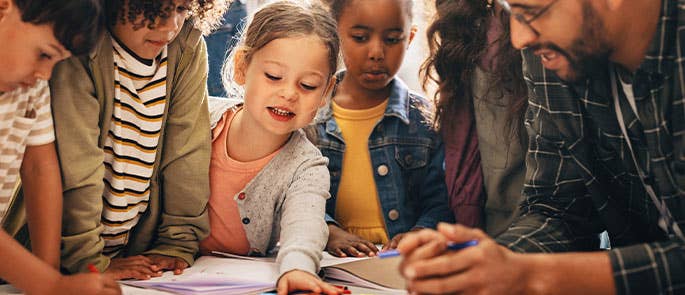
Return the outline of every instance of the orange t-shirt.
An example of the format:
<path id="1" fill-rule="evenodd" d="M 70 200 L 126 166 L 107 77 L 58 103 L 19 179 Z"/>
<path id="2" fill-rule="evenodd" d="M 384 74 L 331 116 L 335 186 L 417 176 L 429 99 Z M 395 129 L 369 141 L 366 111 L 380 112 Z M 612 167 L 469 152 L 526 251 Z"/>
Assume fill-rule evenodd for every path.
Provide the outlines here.
<path id="1" fill-rule="evenodd" d="M 281 149 L 265 157 L 254 161 L 246 162 L 240 162 L 233 159 L 227 153 L 227 136 L 234 114 L 242 110 L 229 109 L 224 114 L 213 131 L 212 149 L 210 167 L 210 187 L 211 191 L 209 203 L 210 235 L 200 243 L 200 250 L 203 255 L 211 254 L 211 251 L 218 251 L 241 255 L 249 254 L 250 246 L 246 236 L 235 197 L 268 163 Z"/>

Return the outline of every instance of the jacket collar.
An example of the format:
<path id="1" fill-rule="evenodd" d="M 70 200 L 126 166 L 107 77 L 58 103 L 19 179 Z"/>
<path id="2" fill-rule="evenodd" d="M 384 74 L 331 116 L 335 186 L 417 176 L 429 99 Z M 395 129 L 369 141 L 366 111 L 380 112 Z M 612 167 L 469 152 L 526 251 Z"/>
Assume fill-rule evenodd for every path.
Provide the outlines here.
<path id="1" fill-rule="evenodd" d="M 394 77 L 390 84 L 389 84 L 391 88 L 388 103 L 383 117 L 389 117 L 393 116 L 398 118 L 407 125 L 409 124 L 410 94 L 409 89 L 405 83 L 398 77 Z M 333 120 L 331 120 L 332 116 L 332 109 L 329 104 L 320 114 L 320 118 L 319 122 L 327 122 L 327 130 L 334 130 L 338 128 L 334 126 L 330 126 Z M 332 94 L 334 97 L 337 87 L 344 77 L 346 71 L 341 71 L 336 76 L 336 85 Z"/>

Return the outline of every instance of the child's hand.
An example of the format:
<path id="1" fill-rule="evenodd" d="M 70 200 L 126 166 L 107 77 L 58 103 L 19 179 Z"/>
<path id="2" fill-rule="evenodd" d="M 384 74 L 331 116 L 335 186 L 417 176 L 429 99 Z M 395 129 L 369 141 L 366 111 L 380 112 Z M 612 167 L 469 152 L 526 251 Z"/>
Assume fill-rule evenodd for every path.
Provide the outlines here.
<path id="1" fill-rule="evenodd" d="M 398 245 L 400 241 L 406 234 L 407 233 L 400 233 L 396 235 L 389 241 L 383 246 L 381 250 L 383 251 L 397 248 Z"/>
<path id="2" fill-rule="evenodd" d="M 381 250 L 383 251 L 397 248 L 398 245 L 402 238 L 406 237 L 407 232 L 403 233 L 396 234 L 388 243 L 387 243 L 383 246 Z M 423 229 L 423 227 L 419 227 L 417 226 L 410 230 L 409 232 L 414 232 L 419 231 Z"/>
<path id="3" fill-rule="evenodd" d="M 87 273 L 68 276 L 61 275 L 54 285 L 49 286 L 45 286 L 40 283 L 36 284 L 37 289 L 42 289 L 40 290 L 26 290 L 26 295 L 38 294 L 42 295 L 63 294 L 96 295 L 104 294 L 105 295 L 118 295 L 123 293 L 116 281 L 105 275 L 97 273 Z"/>
<path id="4" fill-rule="evenodd" d="M 140 255 L 134 256 L 123 258 L 116 258 L 112 259 L 109 266 L 105 272 L 108 276 L 115 280 L 130 279 L 137 279 L 144 280 L 149 279 L 152 277 L 156 277 L 161 276 L 161 268 L 157 265 L 150 258 Z"/>
<path id="5" fill-rule="evenodd" d="M 280 277 L 277 283 L 277 291 L 278 295 L 286 295 L 290 292 L 301 290 L 304 291 L 311 291 L 316 294 L 321 294 L 336 295 L 341 294 L 341 290 L 325 282 L 313 275 L 304 271 L 298 270 L 294 270 L 287 272 Z"/>
<path id="6" fill-rule="evenodd" d="M 332 255 L 339 257 L 345 257 L 349 256 L 354 257 L 375 256 L 378 250 L 374 244 L 358 236 L 348 232 L 334 225 L 329 225 L 329 235 L 328 242 L 325 249 Z"/>
<path id="7" fill-rule="evenodd" d="M 155 265 L 159 266 L 163 270 L 173 270 L 173 273 L 176 275 L 182 274 L 184 269 L 188 268 L 188 263 L 184 260 L 180 258 L 176 257 L 167 256 L 161 255 L 149 255 L 146 257 L 149 257 Z"/>

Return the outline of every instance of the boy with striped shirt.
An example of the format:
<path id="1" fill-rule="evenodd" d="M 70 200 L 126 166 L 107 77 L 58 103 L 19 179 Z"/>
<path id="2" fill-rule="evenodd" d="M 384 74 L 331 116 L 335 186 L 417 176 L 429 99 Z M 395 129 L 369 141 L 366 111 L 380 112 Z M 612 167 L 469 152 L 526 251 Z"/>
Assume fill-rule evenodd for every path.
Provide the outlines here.
<path id="1" fill-rule="evenodd" d="M 53 124 L 50 109 L 50 98 L 47 81 L 55 64 L 73 54 L 86 53 L 93 45 L 90 41 L 98 32 L 100 6 L 98 1 L 88 0 L 52 1 L 30 0 L 0 0 L 0 103 L 0 220 L 7 224 L 7 211 L 14 205 L 18 180 L 22 179 L 33 252 L 33 256 L 16 242 L 4 230 L 0 232 L 0 277 L 29 294 L 121 294 L 117 283 L 99 274 L 91 274 L 66 277 L 58 272 L 62 201 L 59 168 L 55 152 Z"/>
<path id="2" fill-rule="evenodd" d="M 99 42 L 91 55 L 67 60 L 58 66 L 50 83 L 53 99 L 62 103 L 53 107 L 58 155 L 61 162 L 64 190 L 64 221 L 62 257 L 62 268 L 71 273 L 87 271 L 89 263 L 116 279 L 146 279 L 160 275 L 162 270 L 172 270 L 177 274 L 194 262 L 200 240 L 207 236 L 209 229 L 206 207 L 209 195 L 210 131 L 206 97 L 207 59 L 206 45 L 200 35 L 219 22 L 226 7 L 225 1 L 173 0 L 155 1 L 133 0 L 107 0 L 105 4 L 108 31 Z"/>

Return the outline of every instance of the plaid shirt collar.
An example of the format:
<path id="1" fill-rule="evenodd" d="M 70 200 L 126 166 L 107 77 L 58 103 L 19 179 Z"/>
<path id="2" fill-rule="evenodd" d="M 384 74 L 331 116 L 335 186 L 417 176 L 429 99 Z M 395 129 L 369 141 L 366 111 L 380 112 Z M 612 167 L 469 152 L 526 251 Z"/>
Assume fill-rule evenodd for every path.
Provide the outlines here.
<path id="1" fill-rule="evenodd" d="M 674 45 L 676 41 L 677 19 L 678 10 L 677 5 L 677 1 L 673 0 L 663 0 L 661 6 L 661 13 L 654 36 L 650 44 L 646 53 L 645 58 L 639 67 L 637 71 L 649 75 L 657 75 L 662 76 L 671 74 L 673 70 L 675 59 Z"/>

